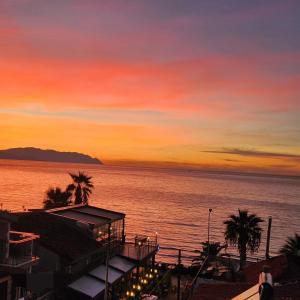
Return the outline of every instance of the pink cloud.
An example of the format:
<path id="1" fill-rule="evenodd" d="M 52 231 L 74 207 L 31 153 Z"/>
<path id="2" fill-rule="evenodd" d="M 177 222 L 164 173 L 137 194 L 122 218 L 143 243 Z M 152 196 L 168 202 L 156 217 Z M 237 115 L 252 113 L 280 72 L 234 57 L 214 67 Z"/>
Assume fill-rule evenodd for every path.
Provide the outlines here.
<path id="1" fill-rule="evenodd" d="M 92 62 L 52 60 L 43 59 L 19 60 L 1 62 L 1 99 L 2 106 L 21 106 L 27 103 L 38 103 L 50 107 L 107 107 L 141 109 L 206 111 L 215 110 L 215 114 L 225 113 L 238 106 L 244 106 L 250 109 L 290 110 L 299 108 L 299 93 L 300 77 L 296 75 L 289 75 L 285 77 L 268 75 L 261 66 L 262 60 L 258 58 L 250 58 L 246 60 L 242 57 L 233 58 L 223 57 L 209 57 L 204 59 L 198 59 L 164 63 L 147 63 L 119 61 L 110 62 L 97 60 Z M 275 56 L 273 63 L 278 60 Z"/>

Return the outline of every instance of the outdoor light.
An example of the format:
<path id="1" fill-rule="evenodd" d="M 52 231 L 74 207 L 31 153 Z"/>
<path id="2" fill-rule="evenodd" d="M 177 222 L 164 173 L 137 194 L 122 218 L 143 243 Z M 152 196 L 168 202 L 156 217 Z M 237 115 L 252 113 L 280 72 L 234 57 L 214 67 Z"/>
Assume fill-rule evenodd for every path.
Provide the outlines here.
<path id="1" fill-rule="evenodd" d="M 130 294 L 129 290 L 128 292 L 127 290 L 126 295 L 129 296 Z"/>
<path id="2" fill-rule="evenodd" d="M 130 294 L 131 297 L 134 297 L 135 295 L 136 294 L 132 291 Z"/>
<path id="3" fill-rule="evenodd" d="M 136 287 L 134 283 L 133 285 L 133 289 L 137 288 Z"/>
<path id="4" fill-rule="evenodd" d="M 137 285 L 137 290 L 140 291 L 141 290 L 141 286 L 139 285 Z"/>
<path id="5" fill-rule="evenodd" d="M 158 272 L 157 268 L 156 270 L 155 268 L 154 273 L 157 274 Z"/>

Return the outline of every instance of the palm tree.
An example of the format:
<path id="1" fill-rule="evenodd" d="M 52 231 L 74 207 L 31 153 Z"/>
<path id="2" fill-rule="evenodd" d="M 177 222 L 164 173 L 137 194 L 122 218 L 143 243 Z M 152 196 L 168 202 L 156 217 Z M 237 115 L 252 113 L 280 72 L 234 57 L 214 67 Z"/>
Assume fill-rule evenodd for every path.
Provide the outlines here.
<path id="1" fill-rule="evenodd" d="M 262 219 L 254 214 L 248 214 L 248 211 L 244 210 L 239 210 L 239 215 L 231 215 L 228 220 L 224 221 L 224 223 L 226 226 L 225 236 L 225 240 L 230 244 L 238 248 L 240 255 L 240 268 L 242 269 L 245 264 L 247 257 L 247 252 L 249 251 L 252 253 L 258 250 L 260 245 L 261 238 L 261 234 L 262 230 L 259 224 L 264 221 Z"/>
<path id="2" fill-rule="evenodd" d="M 288 237 L 284 246 L 280 249 L 280 253 L 286 255 L 293 255 L 300 256 L 300 235 L 296 234 L 295 235 L 294 237 Z"/>
<path id="3" fill-rule="evenodd" d="M 67 206 L 71 204 L 72 203 L 71 199 L 72 195 L 71 189 L 70 191 L 68 188 L 64 191 L 63 191 L 58 187 L 54 188 L 49 188 L 46 192 L 46 197 L 44 201 L 43 200 L 44 205 L 44 209 L 50 209 L 54 208 Z"/>
<path id="4" fill-rule="evenodd" d="M 88 199 L 94 187 L 91 181 L 92 177 L 87 175 L 83 172 L 78 172 L 78 175 L 76 174 L 69 173 L 69 174 L 73 180 L 74 184 L 69 187 L 74 187 L 75 191 L 75 199 L 74 204 L 79 204 L 84 203 L 84 204 L 88 203 Z"/>
<path id="5" fill-rule="evenodd" d="M 208 256 L 211 258 L 215 258 L 219 253 L 222 249 L 227 247 L 227 245 L 222 245 L 218 242 L 212 242 L 208 243 L 208 241 L 200 243 L 202 244 L 202 250 L 197 250 L 193 251 L 200 254 L 192 260 L 194 265 L 196 264 L 203 263 L 203 262 L 206 258 Z"/>

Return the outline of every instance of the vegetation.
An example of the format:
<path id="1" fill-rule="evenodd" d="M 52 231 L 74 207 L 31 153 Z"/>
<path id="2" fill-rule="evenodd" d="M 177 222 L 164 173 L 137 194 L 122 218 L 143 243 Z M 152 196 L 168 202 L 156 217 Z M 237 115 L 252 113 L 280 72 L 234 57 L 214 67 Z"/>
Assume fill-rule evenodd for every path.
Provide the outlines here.
<path id="1" fill-rule="evenodd" d="M 91 181 L 92 177 L 89 176 L 82 172 L 79 172 L 78 175 L 70 173 L 69 175 L 70 175 L 73 180 L 74 187 L 75 189 L 75 194 L 74 192 L 75 197 L 74 204 L 79 204 L 83 203 L 86 204 L 90 195 L 92 192 L 92 188 L 94 188 L 94 187 Z"/>
<path id="2" fill-rule="evenodd" d="M 222 249 L 226 247 L 226 245 L 221 245 L 220 242 L 212 242 L 208 243 L 206 240 L 206 242 L 202 242 L 202 250 L 195 250 L 195 252 L 199 253 L 199 257 L 197 257 L 192 261 L 199 261 L 203 260 L 209 255 L 213 257 L 218 255 L 218 254 Z"/>
<path id="3" fill-rule="evenodd" d="M 43 203 L 44 203 L 44 208 L 47 209 L 52 209 L 54 208 L 67 206 L 71 204 L 72 203 L 71 199 L 72 195 L 72 192 L 67 189 L 64 191 L 63 191 L 58 187 L 54 188 L 49 188 L 46 193 L 46 197 Z"/>
<path id="4" fill-rule="evenodd" d="M 238 215 L 232 215 L 223 223 L 226 225 L 225 238 L 228 243 L 233 246 L 237 247 L 240 255 L 240 266 L 241 270 L 244 266 L 247 258 L 247 252 L 252 252 L 258 251 L 260 245 L 262 228 L 261 230 L 260 223 L 264 221 L 259 217 L 254 214 L 248 214 L 248 211 L 244 210 L 239 210 Z"/>
<path id="5" fill-rule="evenodd" d="M 295 235 L 294 237 L 288 237 L 284 246 L 280 249 L 280 253 L 286 255 L 293 255 L 300 256 L 300 235 L 296 234 Z"/>
<path id="6" fill-rule="evenodd" d="M 46 197 L 43 203 L 44 205 L 44 209 L 49 209 L 67 206 L 73 204 L 71 203 L 78 204 L 87 204 L 89 197 L 92 192 L 93 187 L 94 187 L 91 181 L 92 177 L 87 175 L 83 172 L 78 172 L 78 174 L 69 174 L 73 180 L 73 183 L 68 185 L 64 191 L 60 187 L 53 188 L 49 188 L 46 192 Z M 71 199 L 74 198 L 74 201 Z"/>

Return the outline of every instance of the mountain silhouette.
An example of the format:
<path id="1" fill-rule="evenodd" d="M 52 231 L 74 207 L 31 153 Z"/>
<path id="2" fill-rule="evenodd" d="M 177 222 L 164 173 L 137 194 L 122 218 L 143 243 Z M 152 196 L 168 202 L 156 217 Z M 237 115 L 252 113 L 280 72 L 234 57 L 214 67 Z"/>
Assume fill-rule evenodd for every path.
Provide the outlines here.
<path id="1" fill-rule="evenodd" d="M 63 152 L 52 150 L 45 150 L 37 148 L 31 147 L 27 147 L 23 148 L 13 148 L 4 150 L 0 150 L 0 159 L 26 160 L 40 161 L 57 162 L 75 163 L 94 164 L 102 164 L 102 162 L 98 159 L 85 154 L 74 152 Z"/>

